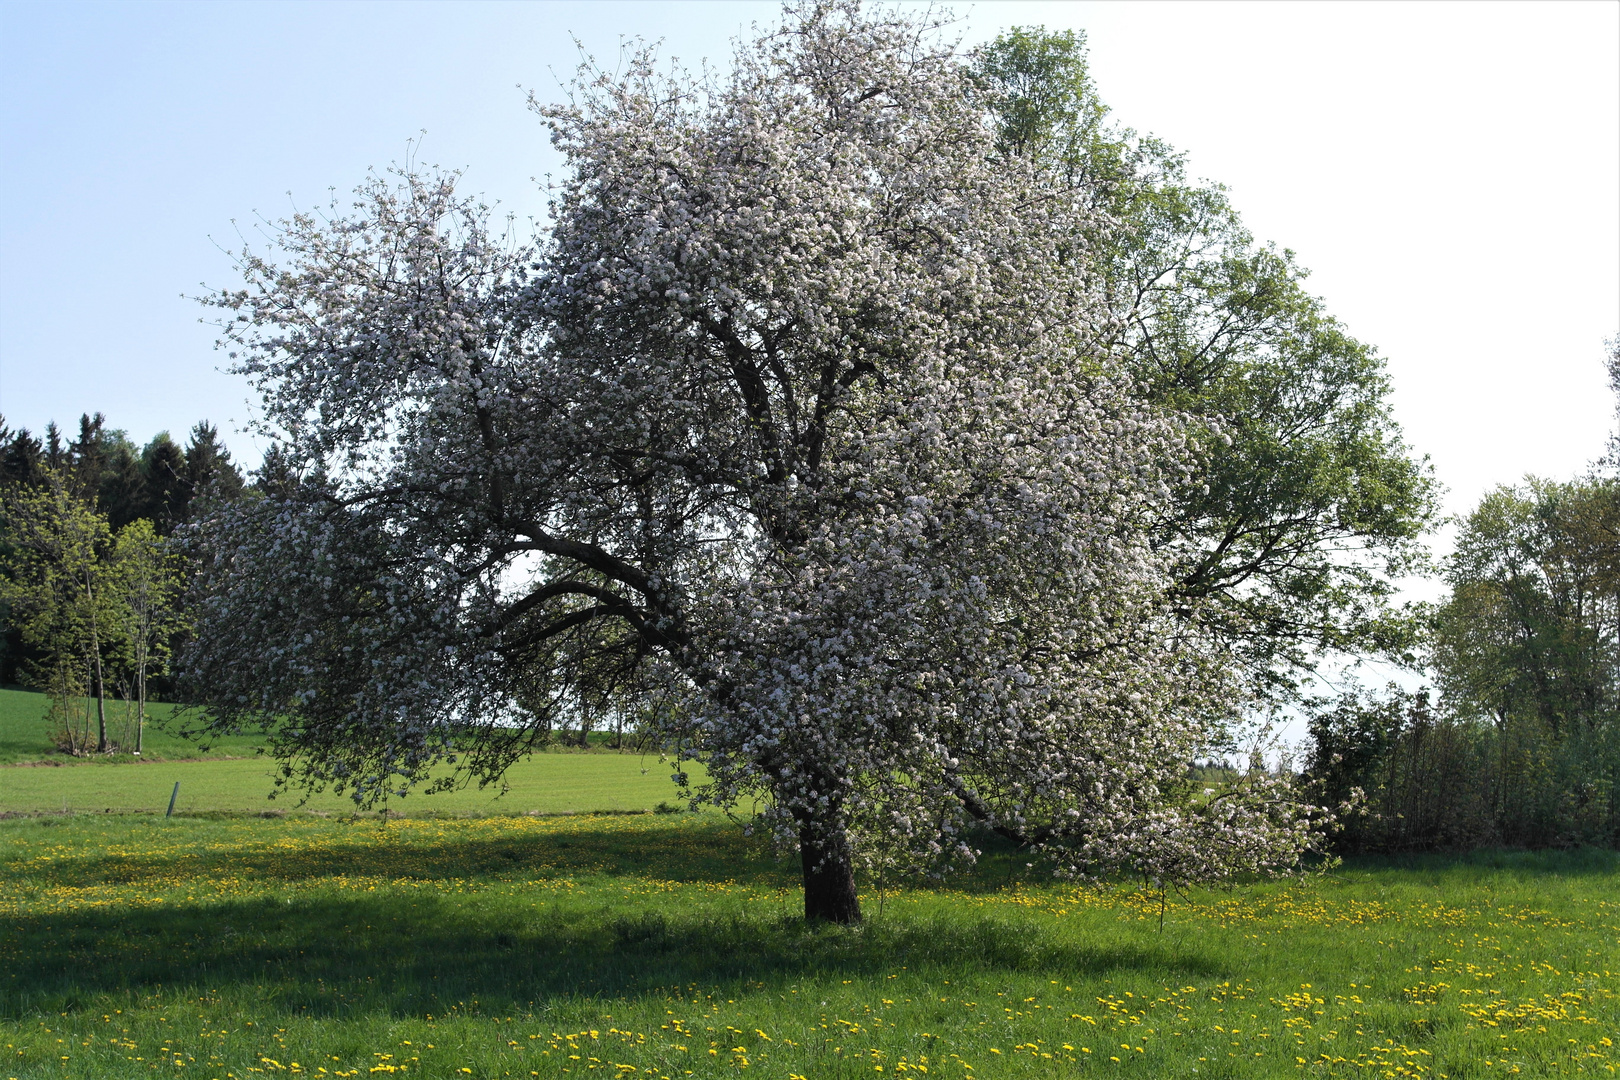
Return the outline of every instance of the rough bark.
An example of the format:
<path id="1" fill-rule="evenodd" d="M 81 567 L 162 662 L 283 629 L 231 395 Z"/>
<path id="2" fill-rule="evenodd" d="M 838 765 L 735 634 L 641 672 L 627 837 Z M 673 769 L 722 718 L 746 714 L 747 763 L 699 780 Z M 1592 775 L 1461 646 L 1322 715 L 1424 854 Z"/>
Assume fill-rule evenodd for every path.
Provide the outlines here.
<path id="1" fill-rule="evenodd" d="M 862 917 L 847 845 L 824 840 L 808 827 L 801 828 L 800 843 L 805 893 L 805 917 L 808 922 L 826 921 L 847 925 L 859 923 Z"/>

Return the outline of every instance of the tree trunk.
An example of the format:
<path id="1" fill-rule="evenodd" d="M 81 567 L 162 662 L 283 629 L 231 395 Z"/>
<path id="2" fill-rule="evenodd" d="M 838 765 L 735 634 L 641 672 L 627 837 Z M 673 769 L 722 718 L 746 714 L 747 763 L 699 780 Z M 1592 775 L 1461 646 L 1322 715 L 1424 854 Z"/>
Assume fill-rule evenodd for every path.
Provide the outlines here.
<path id="1" fill-rule="evenodd" d="M 98 730 L 98 752 L 106 753 L 108 749 L 106 725 L 103 675 L 99 642 L 93 639 L 94 657 L 94 692 L 96 699 Z"/>
<path id="2" fill-rule="evenodd" d="M 823 920 L 845 925 L 860 923 L 862 917 L 850 858 L 846 845 L 819 840 L 810 828 L 801 826 L 801 856 L 805 893 L 805 919 L 810 922 Z"/>
<path id="3" fill-rule="evenodd" d="M 108 749 L 106 731 L 102 657 L 94 606 L 95 598 L 88 571 L 86 571 L 86 597 L 89 603 L 90 615 L 91 646 L 94 666 L 93 670 L 94 690 L 97 707 L 98 733 L 98 752 L 106 753 Z"/>
<path id="4" fill-rule="evenodd" d="M 137 680 L 137 727 L 135 735 L 134 755 L 139 756 L 142 750 L 142 740 L 144 724 L 144 713 L 146 702 L 146 682 L 145 661 L 143 656 L 138 669 Z"/>

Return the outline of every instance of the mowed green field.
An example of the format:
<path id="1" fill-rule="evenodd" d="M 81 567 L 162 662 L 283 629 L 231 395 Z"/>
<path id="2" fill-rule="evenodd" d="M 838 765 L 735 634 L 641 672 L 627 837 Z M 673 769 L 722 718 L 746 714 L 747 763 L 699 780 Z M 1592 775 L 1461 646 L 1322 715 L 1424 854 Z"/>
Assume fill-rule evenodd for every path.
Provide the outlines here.
<path id="1" fill-rule="evenodd" d="M 0 812 L 70 811 L 95 812 L 165 811 L 176 782 L 180 784 L 175 813 L 250 812 L 303 809 L 342 814 L 354 813 L 354 803 L 346 796 L 295 791 L 272 798 L 274 761 L 259 758 L 129 765 L 86 764 L 57 767 L 0 766 Z M 389 811 L 409 814 L 504 814 L 650 810 L 662 801 L 678 802 L 671 767 L 652 756 L 591 753 L 535 755 L 516 764 L 505 776 L 507 792 L 471 786 L 459 791 L 428 795 L 417 793 L 390 801 Z"/>
<path id="2" fill-rule="evenodd" d="M 52 751 L 46 714 L 50 700 L 43 694 L 12 689 L 0 689 L 0 765 L 63 758 Z M 169 758 L 226 757 L 251 755 L 262 740 L 248 735 L 225 738 L 205 747 L 180 737 L 168 730 L 177 707 L 163 702 L 148 705 L 148 719 L 143 738 L 143 758 Z M 110 698 L 105 704 L 110 740 L 134 744 L 131 711 L 125 702 Z"/>
<path id="3" fill-rule="evenodd" d="M 43 695 L 18 691 L 0 692 L 0 812 L 165 812 L 176 782 L 180 783 L 176 813 L 257 812 L 303 808 L 328 813 L 353 813 L 354 805 L 345 795 L 284 793 L 272 800 L 275 762 L 256 753 L 261 740 L 245 735 L 223 740 L 205 750 L 164 728 L 174 706 L 155 706 L 156 722 L 147 728 L 144 756 L 79 761 L 51 752 L 44 718 L 47 702 Z M 459 791 L 430 795 L 416 793 L 391 801 L 390 810 L 410 814 L 511 814 L 649 810 L 661 802 L 678 802 L 670 766 L 653 755 L 600 751 L 537 754 L 516 764 L 505 777 L 507 791 L 472 786 Z"/>
<path id="4" fill-rule="evenodd" d="M 879 899 L 868 887 L 864 927 L 804 926 L 793 870 L 715 814 L 390 820 L 59 815 L 0 820 L 0 1078 L 333 1076 L 514 1077 L 1075 1077 L 1457 1077 L 1613 1075 L 1620 1014 L 1620 859 L 1595 852 L 1361 863 L 1309 881 L 1257 884 L 1172 905 L 1161 932 L 1151 896 L 1016 881 L 1005 852 L 949 890 L 908 886 Z"/>

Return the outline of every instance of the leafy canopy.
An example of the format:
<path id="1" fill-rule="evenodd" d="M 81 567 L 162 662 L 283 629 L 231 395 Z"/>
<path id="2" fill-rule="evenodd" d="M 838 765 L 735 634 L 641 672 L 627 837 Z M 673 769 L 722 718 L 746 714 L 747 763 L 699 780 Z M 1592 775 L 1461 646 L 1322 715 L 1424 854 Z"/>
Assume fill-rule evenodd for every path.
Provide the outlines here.
<path id="1" fill-rule="evenodd" d="M 1305 273 L 1291 252 L 1256 243 L 1219 185 L 1190 180 L 1183 156 L 1161 141 L 1112 123 L 1088 75 L 1083 34 L 1016 27 L 979 52 L 973 69 L 995 119 L 999 153 L 1032 163 L 1048 190 L 1085 201 L 1094 212 L 1079 225 L 1074 244 L 1093 264 L 1108 317 L 1089 328 L 1138 381 L 1148 402 L 1196 419 L 1191 433 L 1201 449 L 1195 468 L 1181 477 L 1153 543 L 1171 559 L 1175 588 L 1246 665 L 1253 689 L 1267 696 L 1291 694 L 1297 679 L 1326 654 L 1409 653 L 1417 641 L 1418 620 L 1394 603 L 1396 580 L 1425 566 L 1421 538 L 1437 511 L 1437 489 L 1426 462 L 1414 460 L 1389 412 L 1389 380 L 1375 351 L 1352 337 L 1304 288 Z"/>

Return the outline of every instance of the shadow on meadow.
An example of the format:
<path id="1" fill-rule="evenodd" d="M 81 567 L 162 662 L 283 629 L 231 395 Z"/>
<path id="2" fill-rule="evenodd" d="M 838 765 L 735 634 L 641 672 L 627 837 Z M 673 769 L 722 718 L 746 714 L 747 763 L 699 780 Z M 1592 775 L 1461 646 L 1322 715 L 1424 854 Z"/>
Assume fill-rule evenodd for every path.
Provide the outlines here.
<path id="1" fill-rule="evenodd" d="M 819 976 L 848 978 L 929 970 L 1048 973 L 1054 978 L 1110 970 L 1156 971 L 1175 981 L 1213 971 L 1185 942 L 1132 943 L 1115 936 L 1078 943 L 1017 914 L 961 909 L 887 915 L 857 929 L 806 926 L 798 916 L 797 860 L 773 860 L 766 844 L 721 819 L 680 816 L 475 822 L 279 822 L 263 833 L 224 821 L 203 821 L 106 823 L 118 845 L 83 842 L 97 819 L 25 824 L 36 857 L 0 862 L 0 887 L 90 892 L 70 907 L 20 912 L 0 933 L 0 1016 L 70 1010 L 98 994 L 253 985 L 289 1009 L 327 1015 L 360 1011 L 438 1015 L 476 1001 L 482 1010 L 530 1011 L 556 998 L 629 996 L 697 985 L 706 992 L 780 986 Z M 954 894 L 994 892 L 1007 886 L 1010 851 L 994 850 L 977 873 L 950 883 Z M 160 906 L 98 899 L 105 886 L 166 895 Z"/>
<path id="2" fill-rule="evenodd" d="M 1533 882 L 1620 876 L 1620 851 L 1588 846 L 1575 848 L 1538 850 L 1490 848 L 1464 852 L 1431 854 L 1423 853 L 1347 856 L 1344 861 L 1345 870 L 1369 874 L 1397 873 L 1407 880 L 1431 885 L 1442 880 L 1453 884 L 1476 883 L 1498 884 L 1511 879 Z"/>
<path id="3" fill-rule="evenodd" d="M 896 974 L 995 977 L 998 972 L 1069 980 L 1087 975 L 1141 974 L 1166 985 L 1202 981 L 1229 968 L 1195 935 L 1149 935 L 1113 920 L 1063 926 L 1013 907 L 978 908 L 970 896 L 1003 890 L 1016 863 L 1006 846 L 990 850 L 977 873 L 951 882 L 951 896 L 930 900 L 925 889 L 858 929 L 805 925 L 799 917 L 796 866 L 772 859 L 764 843 L 711 816 L 531 820 L 267 823 L 264 830 L 229 821 L 13 823 L 33 856 L 0 861 L 0 885 L 47 901 L 15 911 L 0 929 L 0 1017 L 73 1010 L 107 994 L 248 989 L 290 1010 L 320 1015 L 532 1012 L 569 999 L 663 996 L 680 987 L 722 993 L 788 989 L 801 980 L 866 979 Z M 1613 852 L 1575 851 L 1354 859 L 1328 879 L 1328 888 L 1427 887 L 1428 879 L 1470 886 L 1507 872 L 1532 894 L 1562 878 L 1616 875 L 1620 858 Z"/>
<path id="4" fill-rule="evenodd" d="M 125 849 L 99 847 L 56 853 L 46 867 L 22 861 L 0 862 L 0 884 L 31 882 L 70 887 L 172 883 L 176 878 L 293 884 L 333 878 L 379 878 L 396 881 L 474 879 L 545 880 L 588 873 L 683 882 L 734 882 L 770 886 L 797 885 L 797 866 L 774 860 L 763 842 L 746 837 L 735 824 L 711 819 L 642 825 L 652 818 L 626 815 L 535 827 L 524 819 L 488 819 L 487 833 L 469 833 L 461 821 L 441 830 L 433 820 L 386 823 L 370 819 L 321 823 L 317 826 L 273 826 L 277 831 L 262 837 L 232 833 L 214 837 L 203 831 L 218 821 L 176 819 L 173 827 L 159 818 L 136 827 L 147 830 Z"/>
<path id="5" fill-rule="evenodd" d="M 490 824 L 488 835 L 471 834 L 454 818 L 444 830 L 431 818 L 396 823 L 367 819 L 320 823 L 321 833 L 301 835 L 297 827 L 264 838 L 227 834 L 218 842 L 184 831 L 188 822 L 206 827 L 230 818 L 176 819 L 176 829 L 159 817 L 138 827 L 152 831 L 125 849 L 98 847 L 56 852 L 45 867 L 22 860 L 0 861 L 0 885 L 29 883 L 74 888 L 113 885 L 172 885 L 179 879 L 294 884 L 336 878 L 377 878 L 393 881 L 489 880 L 549 881 L 583 874 L 686 883 L 730 883 L 770 888 L 798 888 L 801 882 L 797 857 L 775 858 L 766 839 L 746 836 L 738 824 L 712 816 L 666 819 L 649 815 L 593 815 L 549 820 L 543 831 L 527 828 L 527 819 L 481 819 Z M 984 851 L 977 867 L 948 881 L 952 892 L 991 893 L 1007 887 L 1017 862 L 1012 844 L 988 833 L 974 840 Z M 49 828 L 58 822 L 40 817 L 37 824 Z"/>
<path id="6" fill-rule="evenodd" d="M 286 1010 L 318 1015 L 386 1012 L 402 1016 L 468 1011 L 488 1013 L 543 1011 L 549 1000 L 634 997 L 696 986 L 706 993 L 789 988 L 801 979 L 870 977 L 936 971 L 958 978 L 1000 972 L 1067 978 L 1110 972 L 1151 972 L 1167 982 L 1206 977 L 1216 968 L 1184 941 L 1072 940 L 1036 928 L 1032 921 L 978 913 L 892 915 L 857 929 L 806 925 L 784 904 L 724 896 L 695 904 L 689 895 L 614 903 L 593 894 L 532 905 L 527 897 L 482 897 L 475 903 L 391 892 L 367 896 L 320 896 L 164 905 L 160 908 L 93 909 L 14 920 L 12 978 L 0 980 L 0 1017 L 88 1008 L 97 994 L 166 991 L 223 993 L 248 984 Z"/>

